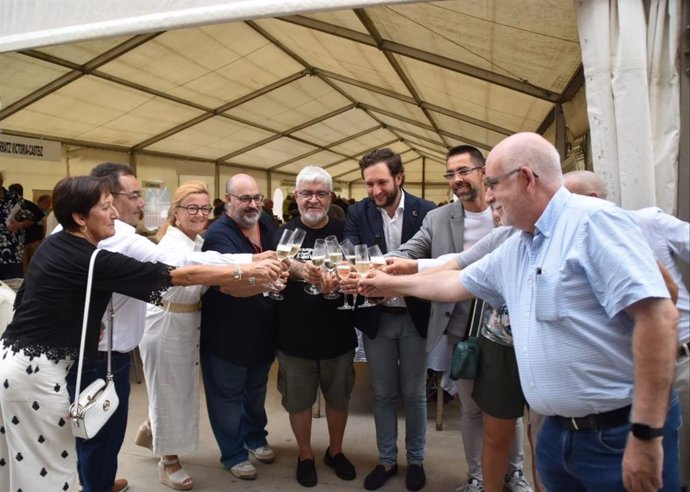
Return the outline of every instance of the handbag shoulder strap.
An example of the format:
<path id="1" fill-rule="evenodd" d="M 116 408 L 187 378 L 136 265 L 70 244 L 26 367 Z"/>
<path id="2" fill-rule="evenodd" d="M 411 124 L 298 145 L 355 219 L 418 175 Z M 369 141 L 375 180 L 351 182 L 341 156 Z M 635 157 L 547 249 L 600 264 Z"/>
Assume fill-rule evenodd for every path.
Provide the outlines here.
<path id="1" fill-rule="evenodd" d="M 100 250 L 95 248 L 90 258 L 87 279 L 82 329 L 79 356 L 76 383 L 74 403 L 78 403 L 74 407 L 74 415 L 78 410 L 77 406 L 78 406 L 80 391 L 85 346 L 85 342 L 87 329 L 90 304 L 93 279 L 93 271 L 96 257 Z"/>
<path id="2" fill-rule="evenodd" d="M 464 340 L 470 337 L 477 337 L 482 323 L 483 315 L 485 304 L 484 300 L 475 297 L 472 301 L 466 328 Z"/>

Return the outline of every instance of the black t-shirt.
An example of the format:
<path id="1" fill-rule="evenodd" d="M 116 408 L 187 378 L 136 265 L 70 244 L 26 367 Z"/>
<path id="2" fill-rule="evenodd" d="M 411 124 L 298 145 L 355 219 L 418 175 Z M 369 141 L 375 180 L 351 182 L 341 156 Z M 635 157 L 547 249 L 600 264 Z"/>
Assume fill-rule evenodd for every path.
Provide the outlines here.
<path id="1" fill-rule="evenodd" d="M 353 311 L 341 311 L 336 308 L 343 304 L 343 299 L 330 300 L 324 299 L 323 295 L 312 296 L 304 291 L 305 282 L 290 280 L 286 288 L 282 292 L 284 301 L 277 301 L 279 312 L 279 325 L 278 348 L 288 355 L 315 360 L 323 360 L 337 357 L 355 348 L 357 343 L 354 327 Z M 317 238 L 323 238 L 334 234 L 339 240 L 343 238 L 344 222 L 331 218 L 324 228 L 312 229 L 303 224 L 298 217 L 285 224 L 275 233 L 273 245 L 275 249 L 284 229 L 302 228 L 307 234 L 296 259 L 304 261 L 310 259 L 314 243 Z"/>
<path id="2" fill-rule="evenodd" d="M 42 243 L 32 258 L 31 268 L 18 293 L 15 302 L 15 315 L 2 337 L 5 346 L 16 350 L 23 349 L 28 356 L 46 354 L 51 361 L 76 356 L 80 345 L 88 269 L 91 255 L 95 247 L 83 238 L 61 231 L 50 236 Z M 96 354 L 99 334 L 100 322 L 112 293 L 116 292 L 148 302 L 159 302 L 161 294 L 171 285 L 170 267 L 162 263 L 150 263 L 140 262 L 124 255 L 103 250 L 99 252 L 95 263 L 85 351 L 88 357 Z"/>
<path id="3" fill-rule="evenodd" d="M 22 211 L 24 215 L 24 220 L 30 220 L 34 223 L 25 230 L 25 245 L 36 241 L 42 240 L 44 236 L 44 229 L 41 221 L 44 215 L 40 208 L 32 202 L 25 199 L 22 202 Z"/>

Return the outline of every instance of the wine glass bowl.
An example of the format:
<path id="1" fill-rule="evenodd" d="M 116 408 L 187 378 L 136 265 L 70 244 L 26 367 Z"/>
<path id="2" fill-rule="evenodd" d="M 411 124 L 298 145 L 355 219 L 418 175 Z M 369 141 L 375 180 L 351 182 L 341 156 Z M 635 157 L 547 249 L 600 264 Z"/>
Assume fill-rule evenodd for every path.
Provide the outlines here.
<path id="1" fill-rule="evenodd" d="M 315 240 L 314 246 L 312 250 L 311 257 L 311 261 L 314 266 L 319 268 L 325 265 L 325 261 L 326 255 L 326 246 L 324 238 L 319 238 Z M 310 283 L 304 288 L 305 292 L 311 295 L 318 295 L 321 293 L 317 286 Z"/>

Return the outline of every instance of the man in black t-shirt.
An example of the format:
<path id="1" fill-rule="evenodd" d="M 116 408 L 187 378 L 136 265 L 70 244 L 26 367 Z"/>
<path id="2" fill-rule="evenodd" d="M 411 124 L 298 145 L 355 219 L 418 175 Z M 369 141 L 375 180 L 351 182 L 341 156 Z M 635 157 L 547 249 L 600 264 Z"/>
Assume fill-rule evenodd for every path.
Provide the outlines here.
<path id="1" fill-rule="evenodd" d="M 15 218 L 19 225 L 19 229 L 24 229 L 24 244 L 22 260 L 23 265 L 24 275 L 26 274 L 30 260 L 42 240 L 44 236 L 44 230 L 43 221 L 44 215 L 42 210 L 34 203 L 23 198 L 23 185 L 16 183 L 11 185 L 7 188 L 10 192 L 16 194 L 20 199 L 20 203 L 21 209 L 16 213 Z"/>
<path id="2" fill-rule="evenodd" d="M 347 421 L 349 400 L 354 384 L 353 358 L 356 341 L 352 311 L 341 311 L 336 309 L 342 300 L 327 300 L 321 295 L 309 295 L 302 280 L 319 284 L 323 278 L 320 271 L 309 262 L 315 239 L 335 235 L 339 240 L 343 237 L 344 223 L 328 216 L 332 187 L 331 175 L 319 167 L 307 166 L 297 175 L 295 196 L 300 215 L 287 223 L 275 234 L 274 241 L 275 247 L 284 229 L 304 229 L 307 234 L 295 261 L 291 262 L 289 283 L 282 293 L 284 300 L 279 302 L 278 358 L 279 364 L 278 388 L 282 395 L 282 404 L 289 413 L 290 422 L 299 447 L 297 470 L 297 480 L 304 487 L 314 487 L 317 483 L 315 460 L 310 441 L 312 416 L 311 409 L 320 386 L 325 399 L 329 434 L 329 446 L 325 453 L 324 462 L 335 470 L 336 475 L 343 480 L 353 480 L 356 476 L 355 468 L 342 452 L 342 442 Z M 324 282 L 332 283 L 326 275 Z"/>

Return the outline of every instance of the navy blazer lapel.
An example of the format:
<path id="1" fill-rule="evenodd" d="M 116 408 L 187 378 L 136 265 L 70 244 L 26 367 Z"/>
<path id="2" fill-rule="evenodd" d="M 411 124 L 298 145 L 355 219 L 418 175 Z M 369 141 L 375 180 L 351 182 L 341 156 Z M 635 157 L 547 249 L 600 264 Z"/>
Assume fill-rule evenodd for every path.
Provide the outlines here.
<path id="1" fill-rule="evenodd" d="M 387 247 L 385 239 L 385 235 L 383 229 L 383 221 L 380 211 L 373 200 L 367 198 L 368 202 L 366 205 L 366 215 L 371 231 L 372 238 L 368 239 L 366 243 L 377 244 L 385 255 L 387 251 Z"/>
<path id="2" fill-rule="evenodd" d="M 421 216 L 419 208 L 421 202 L 417 198 L 406 192 L 405 199 L 405 207 L 403 217 L 403 222 L 401 244 L 402 244 L 409 240 L 419 229 L 421 225 Z"/>
<path id="3" fill-rule="evenodd" d="M 452 206 L 449 224 L 455 248 L 455 251 L 460 252 L 464 250 L 464 209 L 461 200 L 457 200 Z"/>

